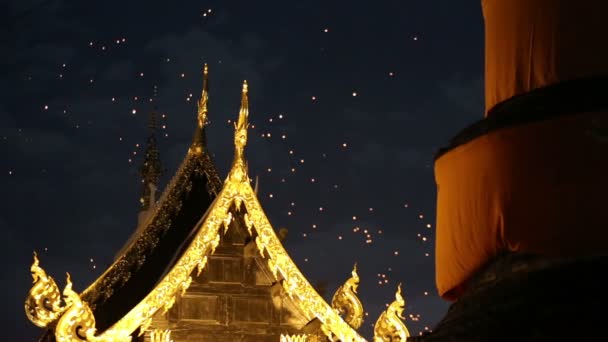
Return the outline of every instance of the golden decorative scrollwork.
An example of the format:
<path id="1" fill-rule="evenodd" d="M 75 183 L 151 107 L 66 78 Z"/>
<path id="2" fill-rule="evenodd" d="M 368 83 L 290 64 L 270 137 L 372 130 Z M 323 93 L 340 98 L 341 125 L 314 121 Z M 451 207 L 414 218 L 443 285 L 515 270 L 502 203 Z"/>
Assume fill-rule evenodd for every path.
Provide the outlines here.
<path id="1" fill-rule="evenodd" d="M 37 326 L 43 328 L 47 327 L 52 322 L 56 321 L 66 308 L 62 304 L 60 291 L 53 278 L 47 275 L 45 271 L 39 266 L 39 260 L 35 251 L 33 255 L 34 259 L 31 269 L 31 272 L 34 284 L 30 290 L 25 301 L 25 312 L 29 320 Z"/>
<path id="2" fill-rule="evenodd" d="M 351 273 L 351 277 L 341 286 L 337 290 L 332 299 L 332 306 L 345 320 L 349 325 L 355 329 L 357 329 L 363 324 L 364 313 L 363 306 L 357 295 L 357 291 L 360 280 L 357 271 L 357 264 L 355 264 Z"/>
<path id="3" fill-rule="evenodd" d="M 399 284 L 395 295 L 395 299 L 383 313 L 379 317 L 374 327 L 374 342 L 391 342 L 398 341 L 405 342 L 410 335 L 408 330 L 403 321 L 404 317 L 403 312 L 405 308 L 405 302 L 403 297 L 401 294 L 401 284 Z"/>
<path id="4" fill-rule="evenodd" d="M 104 341 L 127 342 L 131 341 L 130 332 L 126 331 L 116 331 L 109 335 L 100 338 L 95 336 L 96 329 L 94 316 L 90 308 L 86 302 L 82 301 L 78 293 L 73 290 L 70 276 L 68 272 L 67 277 L 66 286 L 63 292 L 64 299 L 66 303 L 67 309 L 58 321 L 55 330 L 55 337 L 57 342 L 80 342 L 84 341 L 99 342 Z"/>
<path id="5" fill-rule="evenodd" d="M 235 124 L 235 133 L 234 137 L 235 153 L 233 162 L 227 181 L 240 182 L 249 180 L 248 176 L 247 163 L 244 156 L 244 150 L 247 143 L 248 135 L 247 131 L 249 126 L 248 118 L 249 114 L 248 105 L 248 85 L 245 80 L 242 87 L 241 105 L 237 122 Z M 235 204 L 238 210 L 241 204 L 241 199 L 237 196 Z"/>
<path id="6" fill-rule="evenodd" d="M 208 100 L 209 96 L 208 85 L 208 66 L 205 62 L 203 72 L 203 87 L 202 91 L 201 96 L 197 103 L 197 125 L 191 147 L 189 149 L 189 153 L 202 154 L 203 149 L 205 144 L 205 136 L 204 129 L 208 122 Z"/>

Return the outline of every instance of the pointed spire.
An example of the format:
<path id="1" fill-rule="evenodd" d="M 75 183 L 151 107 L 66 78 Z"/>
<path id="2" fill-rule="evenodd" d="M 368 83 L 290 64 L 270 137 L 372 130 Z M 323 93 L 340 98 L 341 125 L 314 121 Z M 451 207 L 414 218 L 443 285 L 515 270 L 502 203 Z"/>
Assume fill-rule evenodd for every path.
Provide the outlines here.
<path id="1" fill-rule="evenodd" d="M 158 111 L 157 100 L 158 92 L 158 88 L 156 84 L 153 89 L 153 96 L 150 102 L 152 102 L 153 108 L 149 115 L 149 121 L 148 126 L 152 132 L 155 132 L 157 128 L 157 120 L 156 116 Z"/>
<path id="2" fill-rule="evenodd" d="M 229 177 L 239 182 L 249 181 L 247 170 L 247 164 L 244 155 L 244 150 L 247 143 L 247 130 L 249 126 L 248 118 L 249 114 L 248 101 L 248 86 L 247 81 L 243 81 L 241 103 L 238 120 L 235 124 L 235 133 L 234 137 L 235 151 L 235 155 L 231 171 Z"/>
<path id="3" fill-rule="evenodd" d="M 149 122 L 150 134 L 147 139 L 144 154 L 144 158 L 143 163 L 140 169 L 140 174 L 142 182 L 142 196 L 140 197 L 140 201 L 143 210 L 149 210 L 151 202 L 154 198 L 154 193 L 158 186 L 162 173 L 162 169 L 156 137 L 156 118 L 157 106 L 156 102 L 157 94 L 157 86 L 154 87 L 153 108 L 150 114 Z"/>
<path id="4" fill-rule="evenodd" d="M 190 151 L 194 153 L 201 153 L 206 142 L 206 138 L 204 128 L 208 122 L 207 112 L 208 114 L 208 98 L 209 94 L 208 85 L 208 66 L 205 62 L 203 70 L 203 88 L 201 93 L 201 97 L 197 104 L 197 127 L 196 127 L 192 145 Z"/>
<path id="5" fill-rule="evenodd" d="M 405 302 L 401 292 L 402 291 L 401 286 L 402 288 L 402 284 L 400 283 L 399 282 L 396 293 L 395 294 L 395 301 L 403 305 L 405 304 Z"/>
<path id="6" fill-rule="evenodd" d="M 156 109 L 155 109 L 151 111 L 149 115 L 149 121 L 148 125 L 149 129 L 153 132 L 155 132 L 157 128 L 156 113 Z"/>
<path id="7" fill-rule="evenodd" d="M 351 273 L 352 278 L 357 279 L 355 280 L 359 281 L 359 277 L 357 271 L 357 264 L 355 261 L 352 272 Z"/>
<path id="8" fill-rule="evenodd" d="M 244 80 L 242 88 L 241 105 L 239 113 L 239 116 L 236 128 L 237 130 L 248 129 L 248 117 L 249 113 L 248 96 L 248 85 L 246 80 Z"/>

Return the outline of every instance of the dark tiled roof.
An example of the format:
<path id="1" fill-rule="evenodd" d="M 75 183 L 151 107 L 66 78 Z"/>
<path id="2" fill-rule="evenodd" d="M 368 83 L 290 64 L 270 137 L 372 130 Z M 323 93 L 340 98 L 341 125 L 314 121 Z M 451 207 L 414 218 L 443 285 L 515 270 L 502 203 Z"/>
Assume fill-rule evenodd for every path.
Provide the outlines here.
<path id="1" fill-rule="evenodd" d="M 205 154 L 200 155 L 188 154 L 178 172 L 159 201 L 158 208 L 143 232 L 109 270 L 82 294 L 82 299 L 90 304 L 96 319 L 96 326 L 99 331 L 105 330 L 123 316 L 149 293 L 167 270 L 180 247 L 188 238 L 221 188 L 221 182 L 209 157 Z"/>
<path id="2" fill-rule="evenodd" d="M 97 331 L 103 331 L 111 326 L 127 313 L 149 293 L 160 279 L 170 268 L 176 257 L 183 252 L 184 247 L 192 236 L 197 224 L 221 189 L 222 184 L 211 159 L 206 153 L 199 154 L 189 153 L 159 199 L 156 211 L 152 214 L 141 233 L 117 260 L 86 290 L 81 294 L 81 298 L 89 304 L 94 313 Z M 54 334 L 48 330 L 40 341 L 54 341 Z"/>

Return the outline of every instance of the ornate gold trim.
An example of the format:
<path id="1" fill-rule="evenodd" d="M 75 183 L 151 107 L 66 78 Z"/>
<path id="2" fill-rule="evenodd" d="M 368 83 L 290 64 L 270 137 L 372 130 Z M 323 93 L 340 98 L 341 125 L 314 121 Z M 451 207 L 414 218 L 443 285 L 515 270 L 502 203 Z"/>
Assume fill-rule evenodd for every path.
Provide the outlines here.
<path id="1" fill-rule="evenodd" d="M 308 335 L 303 334 L 299 335 L 287 335 L 281 334 L 280 337 L 280 342 L 309 342 Z"/>
<path id="2" fill-rule="evenodd" d="M 62 305 L 61 294 L 57 285 L 52 277 L 48 276 L 44 270 L 39 265 L 39 260 L 35 251 L 33 254 L 34 261 L 31 267 L 31 272 L 34 284 L 30 290 L 25 301 L 25 310 L 27 318 L 38 327 L 44 328 L 59 318 L 62 313 L 66 310 L 66 306 Z"/>
<path id="3" fill-rule="evenodd" d="M 402 315 L 405 308 L 405 301 L 401 293 L 401 284 L 399 284 L 395 295 L 395 299 L 384 312 L 382 312 L 374 326 L 374 342 L 405 341 L 411 336 L 403 321 L 406 318 Z"/>
<path id="4" fill-rule="evenodd" d="M 351 273 L 351 277 L 341 286 L 337 289 L 332 299 L 332 306 L 344 319 L 349 325 L 355 329 L 357 329 L 363 324 L 364 312 L 363 306 L 357 295 L 357 291 L 360 280 L 357 271 L 357 265 L 356 262 Z"/>

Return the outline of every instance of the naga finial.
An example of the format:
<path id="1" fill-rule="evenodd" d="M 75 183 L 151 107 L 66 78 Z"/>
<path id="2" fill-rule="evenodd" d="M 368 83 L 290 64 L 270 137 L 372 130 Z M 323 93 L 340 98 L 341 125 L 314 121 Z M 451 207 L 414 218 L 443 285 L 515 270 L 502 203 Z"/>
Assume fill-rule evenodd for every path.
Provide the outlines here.
<path id="1" fill-rule="evenodd" d="M 403 312 L 405 308 L 405 301 L 401 293 L 401 283 L 399 283 L 395 295 L 395 299 L 379 317 L 374 327 L 374 342 L 399 341 L 407 341 L 407 338 L 411 336 L 403 321 L 404 317 Z"/>
<path id="2" fill-rule="evenodd" d="M 30 268 L 33 280 L 33 283 L 35 283 L 42 277 L 46 276 L 46 274 L 44 270 L 39 266 L 39 260 L 37 256 L 37 252 L 35 250 L 33 253 L 33 258 L 34 260 L 32 265 Z"/>
<path id="3" fill-rule="evenodd" d="M 69 272 L 66 272 L 66 285 L 63 291 L 63 295 L 66 299 L 66 302 L 68 302 L 68 305 L 74 302 L 75 296 L 79 298 L 79 296 L 73 289 L 73 284 L 71 280 L 71 276 L 70 276 Z"/>
<path id="4" fill-rule="evenodd" d="M 25 309 L 27 318 L 37 326 L 42 328 L 46 327 L 57 319 L 63 312 L 65 308 L 62 304 L 60 291 L 53 278 L 47 275 L 45 271 L 40 267 L 40 263 L 35 250 L 33 256 L 34 261 L 30 269 L 34 283 L 27 296 L 25 302 Z"/>
<path id="5" fill-rule="evenodd" d="M 399 283 L 397 289 L 395 296 L 396 300 L 394 301 L 396 302 L 403 306 L 405 306 L 405 302 L 403 297 L 401 293 L 401 289 L 402 285 L 403 284 Z"/>
<path id="6" fill-rule="evenodd" d="M 70 274 L 66 272 L 66 285 L 63 291 L 64 299 L 66 303 L 66 308 L 65 312 L 59 319 L 55 327 L 55 340 L 59 342 L 66 341 L 99 341 L 95 337 L 96 330 L 95 325 L 95 318 L 87 302 L 82 301 L 78 293 L 73 290 L 73 286 Z M 122 331 L 116 336 L 112 336 L 111 341 L 127 341 L 127 337 L 126 332 Z M 79 338 L 74 339 L 75 335 Z"/>
<path id="7" fill-rule="evenodd" d="M 364 312 L 363 307 L 357 295 L 357 291 L 360 280 L 357 271 L 357 264 L 355 263 L 349 279 L 337 290 L 332 299 L 332 306 L 344 319 L 352 328 L 357 329 L 361 326 L 363 322 Z"/>
<path id="8" fill-rule="evenodd" d="M 189 151 L 199 154 L 202 152 L 205 141 L 204 127 L 208 124 L 208 100 L 209 96 L 208 75 L 208 66 L 205 62 L 203 70 L 203 86 L 201 94 L 201 98 L 197 101 L 197 125 L 194 136 L 192 146 Z"/>
<path id="9" fill-rule="evenodd" d="M 235 150 L 235 156 L 232 168 L 229 177 L 237 181 L 241 182 L 249 180 L 247 172 L 247 164 L 244 155 L 244 150 L 247 143 L 247 130 L 249 126 L 248 118 L 249 114 L 248 97 L 248 86 L 247 81 L 243 81 L 241 103 L 238 119 L 234 126 L 235 126 L 235 134 L 234 138 Z"/>
<path id="10" fill-rule="evenodd" d="M 353 270 L 351 272 L 352 279 L 356 279 L 357 285 L 359 282 L 359 277 L 357 271 L 357 264 L 355 261 L 353 268 Z M 356 288 L 355 291 L 356 293 Z"/>

